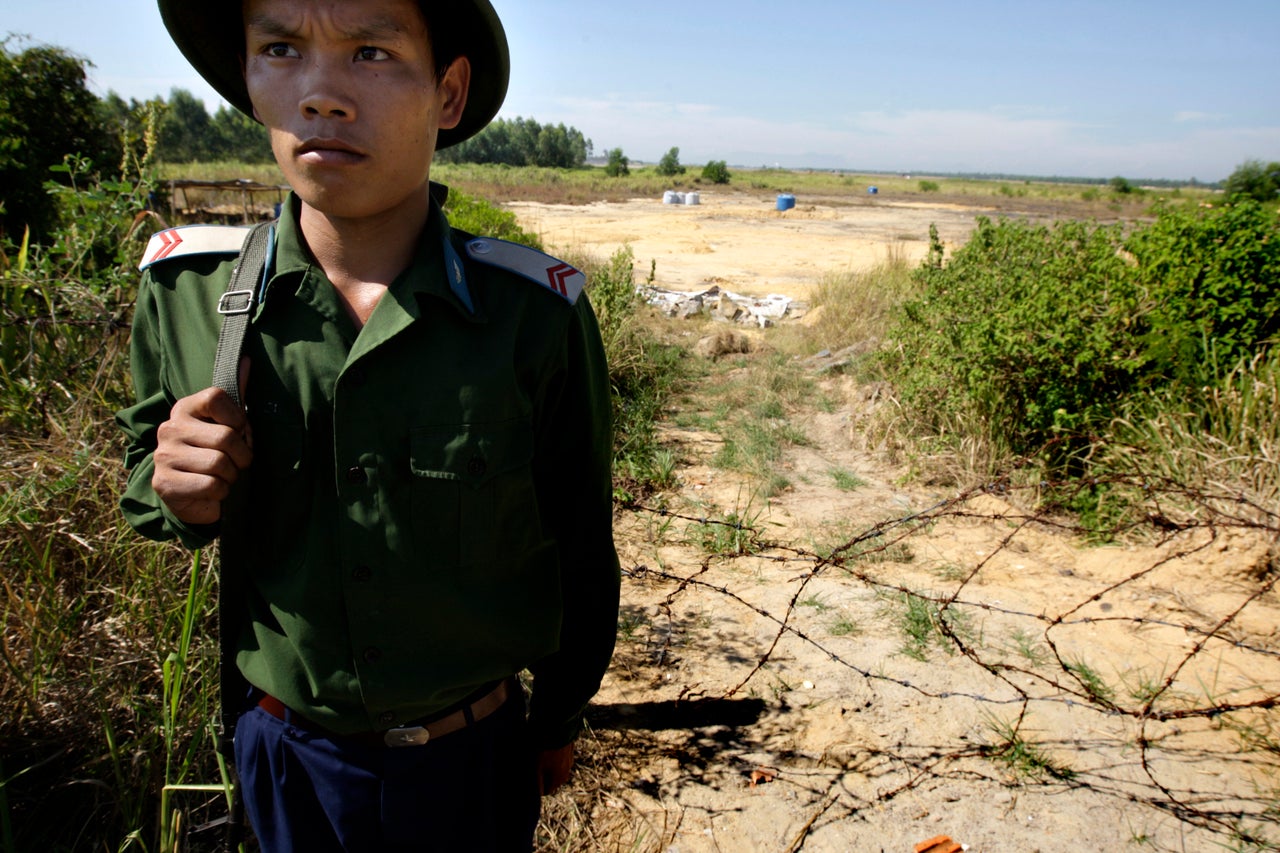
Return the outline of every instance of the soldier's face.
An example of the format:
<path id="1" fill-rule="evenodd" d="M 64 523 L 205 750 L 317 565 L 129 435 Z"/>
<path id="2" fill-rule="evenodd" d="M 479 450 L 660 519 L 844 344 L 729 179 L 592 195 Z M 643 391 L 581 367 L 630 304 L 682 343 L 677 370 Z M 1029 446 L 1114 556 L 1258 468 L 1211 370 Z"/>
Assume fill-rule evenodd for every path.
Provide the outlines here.
<path id="1" fill-rule="evenodd" d="M 436 79 L 424 20 L 415 0 L 243 0 L 246 39 L 245 78 L 256 115 L 269 130 L 275 156 L 289 183 L 307 205 L 333 217 L 360 218 L 393 212 L 406 204 L 425 205 L 429 170 L 439 129 L 454 127 L 460 121 L 469 83 L 469 65 L 464 57 Z"/>

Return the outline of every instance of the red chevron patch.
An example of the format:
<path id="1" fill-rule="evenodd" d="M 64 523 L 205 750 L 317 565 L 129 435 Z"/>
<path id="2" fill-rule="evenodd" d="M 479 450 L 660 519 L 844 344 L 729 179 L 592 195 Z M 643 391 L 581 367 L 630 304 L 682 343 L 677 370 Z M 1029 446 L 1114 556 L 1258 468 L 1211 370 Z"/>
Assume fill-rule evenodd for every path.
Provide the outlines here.
<path id="1" fill-rule="evenodd" d="M 179 233 L 175 230 L 169 230 L 156 235 L 163 245 L 146 263 L 152 263 L 163 259 L 175 250 L 183 241 Z"/>
<path id="2" fill-rule="evenodd" d="M 568 297 L 568 293 L 565 281 L 578 271 L 567 264 L 562 263 L 548 269 L 547 272 L 549 282 L 551 289 L 562 295 Z"/>

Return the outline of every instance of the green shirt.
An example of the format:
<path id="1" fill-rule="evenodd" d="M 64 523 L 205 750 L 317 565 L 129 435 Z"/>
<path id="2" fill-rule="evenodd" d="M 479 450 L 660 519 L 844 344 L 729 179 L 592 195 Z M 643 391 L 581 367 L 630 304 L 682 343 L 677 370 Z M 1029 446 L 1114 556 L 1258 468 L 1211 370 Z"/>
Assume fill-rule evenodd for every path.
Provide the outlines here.
<path id="1" fill-rule="evenodd" d="M 280 218 L 269 279 L 245 344 L 251 364 L 245 395 L 255 457 L 242 482 L 247 518 L 225 520 L 224 555 L 243 554 L 227 571 L 242 573 L 245 602 L 235 661 L 248 681 L 308 718 L 337 732 L 379 731 L 433 713 L 487 684 L 529 667 L 535 676 L 530 722 L 543 746 L 570 741 L 613 653 L 620 576 L 612 539 L 610 387 L 596 320 L 584 295 L 574 303 L 506 268 L 471 260 L 435 204 L 412 263 L 391 285 L 363 327 L 357 329 L 301 238 L 295 197 Z M 143 275 L 134 318 L 131 365 L 138 403 L 116 415 L 129 440 L 125 461 L 131 475 L 121 505 L 130 524 L 152 539 L 178 538 L 189 547 L 205 546 L 220 530 L 183 525 L 151 489 L 156 432 L 176 400 L 209 386 L 220 317 L 214 309 L 232 271 L 234 254 L 177 257 L 151 265 Z"/>

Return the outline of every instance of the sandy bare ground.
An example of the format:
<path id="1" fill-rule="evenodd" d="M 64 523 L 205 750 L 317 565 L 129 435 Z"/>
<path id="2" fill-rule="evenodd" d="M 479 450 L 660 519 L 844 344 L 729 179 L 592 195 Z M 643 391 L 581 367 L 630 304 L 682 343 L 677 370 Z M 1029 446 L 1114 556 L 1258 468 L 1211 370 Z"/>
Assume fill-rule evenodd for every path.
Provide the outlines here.
<path id="1" fill-rule="evenodd" d="M 996 488 L 964 494 L 921 486 L 867 445 L 861 427 L 878 401 L 844 376 L 817 380 L 835 410 L 794 413 L 807 442 L 788 451 L 782 465 L 791 487 L 764 499 L 745 478 L 709 466 L 721 439 L 713 433 L 670 427 L 665 438 L 680 460 L 679 487 L 617 517 L 617 536 L 625 574 L 619 650 L 595 706 L 579 775 L 599 788 L 560 795 L 584 821 L 585 849 L 665 851 L 908 851 L 927 839 L 946 834 L 972 851 L 1135 850 L 1202 851 L 1280 849 L 1280 723 L 1271 707 L 1280 691 L 1280 600 L 1276 593 L 1275 517 L 1246 516 L 1226 501 L 1207 523 L 1179 527 L 1164 519 L 1137 543 L 1093 547 L 1052 519 L 1025 516 L 1018 491 Z M 873 264 L 894 243 L 918 257 L 932 221 L 948 243 L 965 239 L 974 211 L 877 204 L 843 207 L 811 205 L 777 216 L 768 199 L 704 194 L 701 208 L 666 208 L 658 200 L 575 208 L 518 205 L 522 222 L 550 244 L 608 252 L 629 242 L 642 270 L 655 258 L 659 284 L 684 290 L 716 283 L 748 293 L 784 292 L 799 297 L 824 273 Z M 732 513 L 750 524 L 744 533 L 715 523 Z"/>
<path id="2" fill-rule="evenodd" d="M 939 206 L 866 200 L 834 206 L 800 200 L 794 209 L 778 213 L 771 198 L 743 193 L 703 191 L 699 206 L 663 204 L 661 199 L 634 200 L 624 203 L 600 203 L 583 207 L 532 203 L 508 204 L 526 228 L 540 234 L 550 251 L 585 247 L 604 257 L 626 244 L 635 252 L 637 271 L 644 276 L 656 262 L 656 284 L 669 289 L 693 291 L 715 284 L 750 295 L 777 293 L 803 299 L 810 287 L 826 273 L 866 269 L 883 260 L 891 246 L 916 261 L 927 252 L 929 224 L 935 224 L 944 243 L 961 242 L 972 229 L 975 210 L 952 205 Z"/>

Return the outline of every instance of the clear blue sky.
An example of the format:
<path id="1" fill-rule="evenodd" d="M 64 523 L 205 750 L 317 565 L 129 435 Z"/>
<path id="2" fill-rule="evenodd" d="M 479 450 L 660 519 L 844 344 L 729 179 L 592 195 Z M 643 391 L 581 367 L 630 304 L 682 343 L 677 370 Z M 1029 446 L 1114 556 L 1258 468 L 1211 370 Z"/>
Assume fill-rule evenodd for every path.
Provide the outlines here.
<path id="1" fill-rule="evenodd" d="M 1123 0 L 1059 2 L 980 0 L 728 2 L 724 0 L 643 0 L 631 4 L 578 0 L 494 0 L 512 42 L 513 82 L 502 115 L 575 126 L 593 141 L 596 153 L 618 146 L 633 159 L 652 161 L 676 145 L 685 164 L 721 158 L 733 165 L 772 165 L 916 172 L 986 171 L 1043 175 L 1220 180 L 1246 159 L 1280 160 L 1280 0 Z M 185 87 L 214 110 L 220 103 L 169 43 L 153 0 L 0 0 L 0 30 L 68 49 L 92 62 L 91 86 L 141 100 Z"/>

